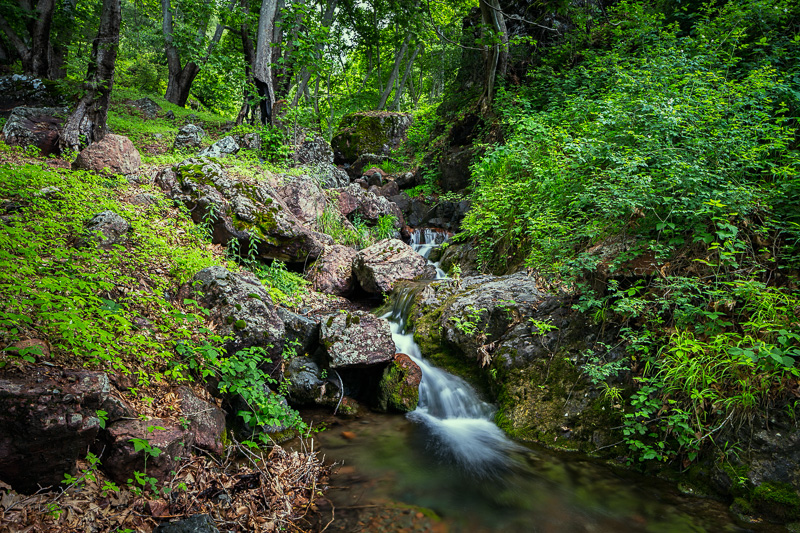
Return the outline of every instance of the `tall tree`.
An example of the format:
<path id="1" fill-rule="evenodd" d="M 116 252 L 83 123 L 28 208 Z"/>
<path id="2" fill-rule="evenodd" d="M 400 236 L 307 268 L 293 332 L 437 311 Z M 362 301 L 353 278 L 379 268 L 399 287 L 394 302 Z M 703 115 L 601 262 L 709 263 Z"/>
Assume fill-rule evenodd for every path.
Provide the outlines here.
<path id="1" fill-rule="evenodd" d="M 494 96 L 494 87 L 498 73 L 504 76 L 508 57 L 508 36 L 504 16 L 499 5 L 499 0 L 480 0 L 480 8 L 483 25 L 482 34 L 484 45 L 484 71 L 483 94 L 481 98 L 481 107 L 484 112 L 488 112 L 491 108 Z"/>
<path id="2" fill-rule="evenodd" d="M 208 60 L 223 35 L 225 27 L 221 22 L 216 25 L 215 31 L 202 56 L 188 60 L 183 63 L 181 56 L 181 48 L 175 38 L 175 25 L 173 13 L 174 9 L 169 0 L 161 0 L 162 20 L 162 32 L 164 37 L 168 68 L 168 84 L 164 99 L 170 102 L 183 107 L 188 99 L 192 84 L 203 66 Z M 207 0 L 199 6 L 202 8 L 199 15 L 202 19 L 197 30 L 194 40 L 194 46 L 202 47 L 205 41 L 208 24 L 213 8 L 212 0 Z M 233 9 L 235 0 L 228 7 L 229 11 Z"/>
<path id="3" fill-rule="evenodd" d="M 61 147 L 78 150 L 81 144 L 80 135 L 85 135 L 88 144 L 101 140 L 108 132 L 107 124 L 108 108 L 114 81 L 114 71 L 119 43 L 119 37 L 121 18 L 121 0 L 103 0 L 100 24 L 97 36 L 93 41 L 91 59 L 84 85 L 85 92 L 74 111 L 67 120 L 60 139 Z"/>
<path id="4" fill-rule="evenodd" d="M 379 110 L 383 110 L 385 107 L 389 96 L 393 89 L 399 73 L 400 64 L 405 56 L 412 36 L 409 32 L 395 55 L 394 64 L 385 88 L 381 94 L 377 108 Z"/>
<path id="5" fill-rule="evenodd" d="M 279 11 L 279 4 L 282 0 L 262 0 L 260 11 L 256 43 L 256 51 L 252 70 L 254 81 L 259 99 L 262 124 L 272 124 L 272 109 L 275 102 L 275 83 L 272 69 L 273 53 L 272 44 L 277 41 L 280 30 L 275 24 Z"/>
<path id="6" fill-rule="evenodd" d="M 28 34 L 28 42 L 15 31 L 12 25 L 0 12 L 0 28 L 21 59 L 24 72 L 37 77 L 50 77 L 50 59 L 53 52 L 50 41 L 53 17 L 55 9 L 55 0 L 39 0 L 34 4 L 34 0 L 18 0 L 19 8 L 16 12 Z"/>

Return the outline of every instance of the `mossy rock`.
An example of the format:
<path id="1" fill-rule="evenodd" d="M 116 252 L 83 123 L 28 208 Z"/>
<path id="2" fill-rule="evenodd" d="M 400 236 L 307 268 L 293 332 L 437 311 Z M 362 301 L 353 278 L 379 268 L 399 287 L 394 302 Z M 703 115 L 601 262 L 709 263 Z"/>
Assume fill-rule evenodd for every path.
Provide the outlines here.
<path id="1" fill-rule="evenodd" d="M 384 371 L 378 386 L 378 408 L 382 411 L 410 412 L 416 409 L 419 401 L 419 386 L 421 379 L 421 370 L 406 354 L 397 354 L 393 360 Z"/>

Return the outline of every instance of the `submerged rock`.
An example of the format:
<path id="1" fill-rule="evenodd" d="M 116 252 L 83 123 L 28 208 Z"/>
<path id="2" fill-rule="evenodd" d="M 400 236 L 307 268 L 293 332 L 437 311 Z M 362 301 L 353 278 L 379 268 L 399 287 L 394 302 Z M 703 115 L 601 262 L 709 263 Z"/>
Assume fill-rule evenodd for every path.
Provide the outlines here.
<path id="1" fill-rule="evenodd" d="M 343 311 L 324 317 L 321 323 L 320 338 L 328 358 L 330 368 L 361 367 L 385 363 L 391 360 L 395 353 L 395 345 L 392 338 L 389 324 L 386 320 L 362 311 Z"/>
<path id="2" fill-rule="evenodd" d="M 360 251 L 353 262 L 353 270 L 362 288 L 369 293 L 377 294 L 390 292 L 397 281 L 405 279 L 410 280 L 422 275 L 425 269 L 426 263 L 425 259 L 416 252 L 408 245 L 397 239 L 386 239 Z"/>

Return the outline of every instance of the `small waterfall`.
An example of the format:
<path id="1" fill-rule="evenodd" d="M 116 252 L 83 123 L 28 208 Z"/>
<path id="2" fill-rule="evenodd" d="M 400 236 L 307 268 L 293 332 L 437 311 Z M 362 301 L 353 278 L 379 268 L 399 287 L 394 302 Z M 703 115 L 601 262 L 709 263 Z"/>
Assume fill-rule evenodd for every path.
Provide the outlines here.
<path id="1" fill-rule="evenodd" d="M 437 453 L 453 460 L 466 470 L 478 475 L 490 475 L 506 466 L 510 461 L 510 452 L 518 448 L 493 422 L 494 408 L 480 399 L 474 389 L 462 379 L 432 365 L 423 358 L 419 347 L 414 340 L 412 332 L 406 331 L 405 325 L 415 295 L 425 284 L 420 284 L 407 287 L 395 294 L 392 310 L 383 317 L 389 320 L 397 351 L 408 355 L 422 370 L 418 408 L 408 415 L 411 420 L 421 423 L 430 430 Z M 418 230 L 413 233 L 411 246 L 427 259 L 432 249 L 446 239 L 446 234 L 425 229 L 424 233 Z M 446 277 L 436 264 L 438 279 Z"/>

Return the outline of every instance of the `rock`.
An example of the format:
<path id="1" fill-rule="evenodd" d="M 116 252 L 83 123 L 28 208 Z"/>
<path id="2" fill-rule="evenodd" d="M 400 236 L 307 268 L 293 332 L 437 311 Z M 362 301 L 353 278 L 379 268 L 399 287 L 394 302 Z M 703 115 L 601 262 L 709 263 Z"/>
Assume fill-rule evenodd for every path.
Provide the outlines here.
<path id="1" fill-rule="evenodd" d="M 314 360 L 308 357 L 296 357 L 291 360 L 285 373 L 289 384 L 288 395 L 292 403 L 299 405 L 315 405 L 336 406 L 341 393 L 336 381 L 322 377 L 322 371 Z"/>
<path id="2" fill-rule="evenodd" d="M 342 311 L 323 318 L 321 323 L 320 338 L 327 354 L 330 368 L 334 369 L 352 367 L 361 367 L 388 362 L 395 356 L 395 345 L 392 339 L 389 324 L 386 320 L 362 311 Z"/>
<path id="3" fill-rule="evenodd" d="M 388 200 L 396 204 L 403 213 L 406 219 L 409 220 L 409 216 L 411 211 L 411 198 L 404 192 L 399 193 L 388 197 Z"/>
<path id="4" fill-rule="evenodd" d="M 380 188 L 383 184 L 385 176 L 385 172 L 378 168 L 371 168 L 365 172 L 363 176 L 366 179 L 369 186 L 375 186 Z"/>
<path id="5" fill-rule="evenodd" d="M 240 146 L 232 136 L 226 136 L 208 147 L 199 152 L 198 157 L 214 157 L 219 158 L 235 154 L 240 150 Z"/>
<path id="6" fill-rule="evenodd" d="M 100 429 L 101 422 L 97 415 L 97 410 L 105 410 L 112 388 L 105 373 L 85 371 L 61 371 L 50 368 L 37 367 L 26 371 L 24 375 L 3 374 L 0 378 L 0 478 L 21 493 L 32 493 L 43 487 L 59 488 L 65 473 L 74 474 L 76 461 L 85 456 L 88 448 L 94 441 Z"/>
<path id="7" fill-rule="evenodd" d="M 123 484 L 134 477 L 134 472 L 144 473 L 161 481 L 168 479 L 171 471 L 176 470 L 179 462 L 189 456 L 192 443 L 192 434 L 179 426 L 173 425 L 167 420 L 157 418 L 149 420 L 122 420 L 110 425 L 107 430 L 106 454 L 102 459 L 103 470 L 118 483 Z M 146 448 L 137 452 L 131 439 L 146 440 L 154 453 L 148 453 Z"/>
<path id="8" fill-rule="evenodd" d="M 154 529 L 154 533 L 220 533 L 210 516 L 206 514 L 198 514 L 186 519 L 170 523 L 163 523 Z"/>
<path id="9" fill-rule="evenodd" d="M 450 244 L 442 253 L 440 260 L 440 267 L 446 272 L 450 272 L 456 264 L 459 268 L 463 277 L 480 275 L 478 263 L 478 249 L 471 243 L 462 243 L 460 244 Z"/>
<path id="10" fill-rule="evenodd" d="M 431 217 L 433 210 L 428 204 L 416 198 L 411 198 L 410 212 L 408 220 L 408 224 L 413 227 L 417 227 L 426 223 Z"/>
<path id="11" fill-rule="evenodd" d="M 362 189 L 359 185 L 354 183 L 345 188 L 331 190 L 333 199 L 337 202 L 340 213 L 346 217 L 353 214 L 359 214 L 364 219 L 372 223 L 376 223 L 381 216 L 391 215 L 395 217 L 395 222 L 394 227 L 399 230 L 404 224 L 403 213 L 397 206 L 385 198 L 378 196 Z"/>
<path id="12" fill-rule="evenodd" d="M 405 140 L 407 131 L 412 121 L 410 114 L 376 111 L 352 113 L 343 117 L 340 124 L 342 128 L 332 140 L 331 144 L 334 152 L 334 161 L 338 164 L 355 162 L 359 155 L 367 153 L 388 156 Z"/>
<path id="13" fill-rule="evenodd" d="M 278 315 L 283 322 L 286 330 L 285 339 L 285 347 L 295 350 L 295 355 L 301 356 L 314 353 L 319 345 L 319 321 L 294 313 L 278 306 L 277 311 Z"/>
<path id="14" fill-rule="evenodd" d="M 307 276 L 314 290 L 319 292 L 341 296 L 348 296 L 354 288 L 354 280 L 352 266 L 357 253 L 354 249 L 341 245 L 330 245 L 325 247 Z"/>
<path id="15" fill-rule="evenodd" d="M 129 138 L 119 135 L 107 134 L 104 138 L 83 149 L 72 164 L 72 169 L 85 169 L 100 172 L 108 171 L 114 174 L 121 174 L 125 175 L 135 173 L 141 165 L 141 156 Z"/>
<path id="16" fill-rule="evenodd" d="M 193 441 L 195 446 L 201 449 L 206 450 L 217 455 L 223 455 L 224 449 L 222 438 L 226 429 L 226 423 L 225 412 L 214 404 L 199 398 L 189 387 L 183 386 L 178 388 L 177 393 L 178 397 L 181 401 L 180 408 L 182 416 L 189 421 L 189 430 L 193 435 Z"/>
<path id="17" fill-rule="evenodd" d="M 441 157 L 439 165 L 440 175 L 440 182 L 442 189 L 446 192 L 463 190 L 470 185 L 471 177 L 471 173 L 470 166 L 475 156 L 474 150 L 471 148 L 456 147 L 449 150 Z"/>
<path id="18" fill-rule="evenodd" d="M 381 186 L 375 194 L 376 194 L 392 201 L 391 198 L 400 194 L 399 186 L 392 180 L 386 182 L 383 186 Z"/>
<path id="19" fill-rule="evenodd" d="M 46 107 L 39 108 L 29 107 L 15 107 L 2 129 L 7 146 L 34 146 L 39 148 L 42 156 L 61 153 L 58 144 L 60 136 L 59 131 L 69 113 L 68 108 Z"/>
<path id="20" fill-rule="evenodd" d="M 378 408 L 382 411 L 391 410 L 401 412 L 409 412 L 416 409 L 419 399 L 419 387 L 422 376 L 422 372 L 418 365 L 412 361 L 410 357 L 399 352 L 384 371 L 379 385 L 378 402 Z"/>
<path id="21" fill-rule="evenodd" d="M 154 101 L 149 98 L 145 97 L 131 102 L 131 105 L 142 112 L 142 113 L 145 118 L 152 119 L 156 118 L 158 114 L 162 110 L 160 106 Z"/>
<path id="22" fill-rule="evenodd" d="M 369 172 L 364 170 L 374 168 L 384 174 L 382 170 L 375 168 L 376 166 L 386 162 L 398 163 L 395 159 L 386 155 L 373 153 L 361 153 L 358 157 L 352 164 L 344 163 L 346 169 L 349 176 L 353 178 L 358 178 L 362 177 Z"/>
<path id="23" fill-rule="evenodd" d="M 159 199 L 155 195 L 148 193 L 141 193 L 132 197 L 129 201 L 132 204 L 142 206 L 156 205 L 159 203 Z"/>
<path id="24" fill-rule="evenodd" d="M 256 132 L 248 132 L 250 133 L 238 134 L 233 136 L 236 143 L 243 149 L 254 151 L 261 151 L 261 139 L 260 135 Z"/>
<path id="25" fill-rule="evenodd" d="M 60 92 L 56 84 L 47 84 L 40 79 L 27 75 L 13 74 L 0 76 L 0 116 L 6 116 L 12 109 L 20 106 L 41 107 L 63 106 L 65 104 L 64 97 Z"/>
<path id="26" fill-rule="evenodd" d="M 306 173 L 319 184 L 322 189 L 340 188 L 345 187 L 349 185 L 350 179 L 347 172 L 336 166 L 331 163 L 318 163 L 318 164 L 306 167 Z"/>
<path id="27" fill-rule="evenodd" d="M 85 245 L 91 240 L 95 240 L 101 248 L 110 249 L 112 246 L 121 242 L 122 238 L 131 228 L 129 223 L 119 215 L 109 210 L 96 214 L 87 224 L 86 227 L 85 235 L 78 240 L 77 245 Z"/>
<path id="28" fill-rule="evenodd" d="M 326 197 L 319 185 L 311 178 L 306 176 L 301 176 L 280 187 L 275 189 L 276 194 L 285 204 L 296 218 L 309 227 L 316 227 L 317 220 L 323 213 L 326 203 Z"/>
<path id="29" fill-rule="evenodd" d="M 261 259 L 277 259 L 283 261 L 301 262 L 319 255 L 324 245 L 333 242 L 331 237 L 312 230 L 295 217 L 273 190 L 264 182 L 237 182 L 231 179 L 216 162 L 206 158 L 191 158 L 171 168 L 162 170 L 156 177 L 155 182 L 171 199 L 184 205 L 190 212 L 195 223 L 203 225 L 210 231 L 213 242 L 226 245 L 232 240 L 238 240 L 238 248 L 244 254 L 250 253 Z"/>
<path id="30" fill-rule="evenodd" d="M 240 350 L 255 346 L 264 348 L 274 359 L 282 353 L 285 332 L 285 328 L 270 297 L 265 288 L 254 274 L 247 272 L 233 273 L 221 266 L 212 266 L 202 270 L 195 275 L 192 281 L 184 286 L 179 293 L 181 298 L 195 298 L 200 305 L 211 311 L 207 318 L 217 325 L 216 334 L 233 337 L 223 345 L 227 353 L 234 354 Z"/>
<path id="31" fill-rule="evenodd" d="M 334 160 L 333 152 L 329 143 L 317 133 L 310 133 L 310 139 L 306 138 L 296 147 L 295 151 L 291 156 L 294 161 L 299 165 L 332 164 Z"/>
<path id="32" fill-rule="evenodd" d="M 411 188 L 421 183 L 421 175 L 417 172 L 406 172 L 396 177 L 395 181 L 400 189 L 406 189 Z"/>
<path id="33" fill-rule="evenodd" d="M 169 110 L 165 113 L 164 118 L 167 120 L 173 120 L 175 119 L 175 115 L 173 111 L 171 110 Z"/>
<path id="34" fill-rule="evenodd" d="M 199 126 L 192 124 L 187 124 L 179 129 L 179 131 L 174 142 L 173 148 L 177 150 L 186 149 L 194 149 L 200 147 L 202 138 L 205 134 L 204 130 Z"/>
<path id="35" fill-rule="evenodd" d="M 385 239 L 365 249 L 360 251 L 353 262 L 353 271 L 362 288 L 369 293 L 376 294 L 391 292 L 395 282 L 404 279 L 413 279 L 422 274 L 426 265 L 425 259 L 416 252 L 408 245 L 397 239 Z"/>

